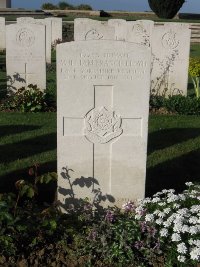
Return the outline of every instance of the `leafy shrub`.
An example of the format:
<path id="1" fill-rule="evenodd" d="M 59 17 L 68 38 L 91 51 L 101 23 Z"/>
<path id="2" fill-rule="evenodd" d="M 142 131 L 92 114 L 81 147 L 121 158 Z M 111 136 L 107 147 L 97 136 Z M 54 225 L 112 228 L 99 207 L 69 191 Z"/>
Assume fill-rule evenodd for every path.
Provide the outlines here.
<path id="1" fill-rule="evenodd" d="M 51 101 L 49 98 L 51 97 L 49 93 L 48 96 L 46 93 L 42 91 L 35 85 L 30 84 L 27 89 L 23 87 L 19 89 L 14 93 L 8 97 L 4 99 L 0 105 L 0 110 L 5 111 L 9 111 L 30 112 L 36 112 L 47 111 L 52 108 L 51 107 L 47 105 L 49 104 L 50 106 Z"/>
<path id="2" fill-rule="evenodd" d="M 76 7 L 78 10 L 93 10 L 91 6 L 87 4 L 81 4 Z"/>
<path id="3" fill-rule="evenodd" d="M 188 189 L 181 194 L 175 194 L 174 190 L 164 190 L 156 194 L 151 198 L 144 199 L 137 204 L 130 202 L 124 204 L 121 211 L 118 207 L 96 209 L 94 205 L 85 200 L 79 201 L 79 207 L 67 209 L 66 214 L 60 213 L 56 202 L 44 209 L 38 206 L 34 200 L 37 190 L 38 183 L 47 183 L 55 178 L 54 174 L 48 174 L 39 178 L 37 174 L 37 164 L 28 171 L 33 177 L 32 183 L 19 180 L 16 184 L 18 195 L 9 194 L 0 196 L 0 262 L 3 257 L 6 263 L 20 258 L 26 260 L 27 266 L 33 266 L 34 261 L 41 266 L 50 266 L 53 261 L 54 266 L 67 265 L 72 266 L 120 267 L 141 266 L 139 267 L 156 266 L 182 267 L 195 266 L 200 260 L 200 230 L 199 226 L 200 214 L 200 186 L 187 182 Z M 32 202 L 26 200 L 27 196 Z M 20 203 L 20 199 L 25 201 Z"/>
<path id="4" fill-rule="evenodd" d="M 150 8 L 153 10 L 158 17 L 168 19 L 172 19 L 177 13 L 182 6 L 184 4 L 185 0 L 148 0 Z"/>
<path id="5" fill-rule="evenodd" d="M 200 59 L 198 58 L 190 58 L 189 71 L 189 73 L 191 77 L 193 83 L 196 96 L 198 99 L 200 96 Z"/>
<path id="6" fill-rule="evenodd" d="M 62 10 L 69 9 L 74 9 L 74 6 L 64 1 L 62 1 L 58 3 L 58 8 Z"/>
<path id="7" fill-rule="evenodd" d="M 45 10 L 55 10 L 59 8 L 57 6 L 52 4 L 53 3 L 46 3 L 42 4 L 41 8 Z"/>
<path id="8" fill-rule="evenodd" d="M 200 113 L 200 98 L 193 97 L 189 96 L 185 96 L 179 95 L 169 96 L 169 98 L 165 98 L 161 96 L 153 96 L 153 94 L 150 98 L 150 111 L 158 111 L 162 109 L 164 109 L 167 111 L 165 112 L 174 113 L 185 115 L 199 115 Z"/>

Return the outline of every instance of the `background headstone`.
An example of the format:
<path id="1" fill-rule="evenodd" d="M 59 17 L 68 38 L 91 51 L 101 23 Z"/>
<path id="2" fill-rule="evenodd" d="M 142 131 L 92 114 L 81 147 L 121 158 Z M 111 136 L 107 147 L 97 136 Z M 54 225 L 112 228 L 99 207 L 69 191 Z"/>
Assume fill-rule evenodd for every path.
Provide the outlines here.
<path id="1" fill-rule="evenodd" d="M 17 23 L 34 23 L 35 19 L 32 17 L 18 17 L 17 19 Z"/>
<path id="2" fill-rule="evenodd" d="M 117 40 L 126 41 L 127 35 L 126 37 L 127 29 L 127 24 L 126 20 L 120 19 L 111 19 L 109 20 L 108 21 L 108 26 L 114 27 L 115 29 L 115 35 L 114 40 Z"/>
<path id="3" fill-rule="evenodd" d="M 44 20 L 50 20 L 51 22 L 51 32 L 52 44 L 53 44 L 57 41 L 59 40 L 62 41 L 62 18 L 56 18 L 50 17 L 52 18 L 47 18 Z"/>
<path id="4" fill-rule="evenodd" d="M 15 24 L 6 26 L 6 57 L 7 75 L 9 78 L 7 84 L 8 92 L 11 92 L 23 86 L 27 88 L 29 84 L 37 85 L 41 90 L 46 89 L 46 72 L 45 49 L 45 26 L 43 25 L 32 24 L 30 23 L 24 24 Z"/>
<path id="5" fill-rule="evenodd" d="M 45 32 L 46 30 L 45 34 L 46 38 L 45 37 L 46 47 L 46 62 L 50 64 L 51 62 L 51 38 L 52 40 L 51 33 L 51 21 L 44 19 L 35 19 L 35 23 L 38 23 L 42 25 L 45 25 Z"/>
<path id="6" fill-rule="evenodd" d="M 6 29 L 5 22 L 5 18 L 1 17 L 0 18 L 0 50 L 5 50 L 6 48 Z"/>
<path id="7" fill-rule="evenodd" d="M 136 20 L 138 21 L 128 22 L 127 23 L 127 32 L 126 41 L 128 42 L 132 42 L 144 45 L 150 47 L 151 47 L 152 43 L 151 37 L 152 39 L 152 34 L 154 27 L 154 22 L 149 20 Z"/>
<path id="8" fill-rule="evenodd" d="M 89 41 L 90 40 L 115 40 L 115 30 L 114 26 L 109 26 L 107 22 L 98 21 L 90 19 L 84 18 L 78 18 L 74 20 L 74 40 L 76 41 L 85 40 Z"/>
<path id="9" fill-rule="evenodd" d="M 166 96 L 180 94 L 187 95 L 188 73 L 189 62 L 190 42 L 191 31 L 188 24 L 176 23 L 165 23 L 164 26 L 159 26 L 155 27 L 153 32 L 152 39 L 152 60 L 151 87 L 151 91 L 153 94 Z"/>
<path id="10" fill-rule="evenodd" d="M 76 198 L 94 197 L 94 189 L 99 189 L 107 199 L 104 205 L 110 205 L 114 204 L 120 207 L 126 201 L 144 197 L 145 188 L 147 137 L 150 83 L 150 61 L 151 53 L 149 48 L 137 44 L 120 41 L 78 41 L 57 45 L 57 81 L 58 85 L 57 98 L 57 135 L 58 141 L 57 154 L 58 166 L 58 198 L 63 205 L 73 202 L 74 193 Z M 62 169 L 67 166 L 75 172 L 70 172 L 72 187 L 68 184 Z"/>
<path id="11" fill-rule="evenodd" d="M 50 20 L 42 19 L 35 19 L 31 17 L 21 17 L 17 18 L 17 23 L 23 24 L 32 23 L 40 24 L 45 26 L 45 36 L 46 54 L 46 62 L 50 64 L 51 62 L 51 30 L 52 32 L 51 26 L 51 22 Z"/>

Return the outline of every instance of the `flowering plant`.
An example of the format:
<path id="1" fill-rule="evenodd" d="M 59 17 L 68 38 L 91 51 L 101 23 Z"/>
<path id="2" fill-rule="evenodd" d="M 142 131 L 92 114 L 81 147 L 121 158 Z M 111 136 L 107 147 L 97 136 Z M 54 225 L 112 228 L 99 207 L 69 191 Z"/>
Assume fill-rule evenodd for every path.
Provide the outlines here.
<path id="1" fill-rule="evenodd" d="M 135 219 L 146 227 L 151 227 L 155 229 L 154 236 L 157 240 L 157 246 L 159 246 L 160 253 L 163 257 L 165 266 L 195 266 L 200 260 L 200 186 L 190 182 L 186 184 L 188 188 L 181 194 L 175 194 L 173 189 L 169 190 L 164 190 L 155 194 L 153 198 L 149 198 L 139 201 L 139 205 L 135 210 Z M 123 207 L 128 212 L 127 204 Z"/>
<path id="2" fill-rule="evenodd" d="M 200 96 L 200 59 L 198 58 L 190 58 L 189 71 L 189 73 L 191 77 L 194 87 L 196 96 L 198 99 Z"/>

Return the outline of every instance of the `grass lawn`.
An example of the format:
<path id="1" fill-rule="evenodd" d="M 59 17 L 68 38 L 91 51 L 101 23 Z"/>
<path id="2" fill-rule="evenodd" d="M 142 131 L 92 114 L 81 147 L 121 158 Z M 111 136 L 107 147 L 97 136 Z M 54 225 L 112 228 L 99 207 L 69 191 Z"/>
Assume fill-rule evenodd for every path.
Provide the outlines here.
<path id="1" fill-rule="evenodd" d="M 179 190 L 183 189 L 184 181 L 200 181 L 200 169 L 199 165 L 200 153 L 200 117 L 194 116 L 189 116 L 151 115 L 149 123 L 148 157 L 147 166 L 147 178 L 146 191 L 148 195 L 164 188 L 175 188 Z M 41 172 L 56 171 L 56 113 L 50 113 L 25 114 L 21 113 L 0 113 L 0 152 L 0 191 L 11 190 L 14 188 L 14 181 L 19 179 L 28 177 L 27 171 L 29 167 L 35 163 L 39 163 Z"/>

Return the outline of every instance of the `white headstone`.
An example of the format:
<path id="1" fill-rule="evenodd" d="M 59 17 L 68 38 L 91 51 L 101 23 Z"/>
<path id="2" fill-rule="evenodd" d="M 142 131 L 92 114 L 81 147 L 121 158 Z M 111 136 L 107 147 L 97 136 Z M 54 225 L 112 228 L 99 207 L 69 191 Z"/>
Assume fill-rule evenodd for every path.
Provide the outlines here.
<path id="1" fill-rule="evenodd" d="M 127 37 L 127 24 L 126 20 L 120 19 L 111 19 L 109 20 L 108 21 L 108 26 L 114 27 L 115 29 L 115 36 L 114 40 L 118 40 L 125 41 Z"/>
<path id="2" fill-rule="evenodd" d="M 180 94 L 187 95 L 188 73 L 189 59 L 190 45 L 190 41 L 191 31 L 188 24 L 174 23 L 165 23 L 164 26 L 158 26 L 154 28 L 152 39 L 152 60 L 151 87 L 151 91 L 153 94 L 162 95 L 167 97 L 170 95 Z"/>
<path id="3" fill-rule="evenodd" d="M 38 24 L 45 25 L 45 35 L 46 53 L 46 62 L 50 64 L 51 62 L 51 22 L 50 20 L 42 19 L 35 19 L 31 17 L 20 17 L 18 18 L 17 19 L 17 23 L 21 24 L 34 23 Z"/>
<path id="4" fill-rule="evenodd" d="M 0 50 L 5 50 L 6 48 L 6 29 L 5 22 L 5 18 L 1 17 L 0 18 Z"/>
<path id="5" fill-rule="evenodd" d="M 133 42 L 151 47 L 151 42 L 152 34 L 154 27 L 154 22 L 149 20 L 139 20 L 135 21 L 127 22 L 127 32 L 126 41 L 129 42 Z"/>
<path id="6" fill-rule="evenodd" d="M 35 19 L 32 17 L 18 17 L 17 19 L 17 23 L 34 23 Z"/>
<path id="7" fill-rule="evenodd" d="M 51 38 L 52 40 L 51 33 L 52 35 L 51 30 L 51 21 L 44 19 L 35 19 L 35 23 L 38 23 L 42 25 L 45 25 L 46 31 L 46 39 L 45 37 L 46 41 L 46 62 L 50 64 L 51 62 Z"/>
<path id="8" fill-rule="evenodd" d="M 109 27 L 108 22 L 103 22 L 85 18 L 78 18 L 74 20 L 74 39 L 75 41 L 86 40 L 115 40 L 115 30 L 114 26 L 110 26 Z"/>
<path id="9" fill-rule="evenodd" d="M 56 18 L 50 17 L 52 18 L 47 18 L 44 20 L 49 20 L 51 21 L 52 33 L 51 31 L 52 44 L 53 44 L 58 40 L 62 41 L 62 18 Z"/>
<path id="10" fill-rule="evenodd" d="M 126 201 L 144 197 L 145 189 L 146 159 L 150 82 L 150 61 L 151 53 L 149 48 L 137 44 L 120 41 L 78 41 L 57 45 L 57 78 L 58 88 L 57 95 L 58 99 L 57 105 L 58 109 L 57 113 L 58 163 L 58 198 L 64 205 L 73 201 L 73 197 L 94 199 L 94 190 L 99 188 L 103 195 L 107 195 L 106 205 L 114 204 L 120 207 Z M 74 171 L 71 175 L 71 186 L 64 177 L 62 168 L 67 166 Z M 113 204 L 111 199 L 108 195 L 113 196 Z M 96 179 L 97 183 L 92 179 Z"/>
<path id="11" fill-rule="evenodd" d="M 6 57 L 7 75 L 9 79 L 7 83 L 8 91 L 13 91 L 24 86 L 27 88 L 29 84 L 36 84 L 41 90 L 46 89 L 46 72 L 45 49 L 45 25 L 29 24 L 20 24 L 15 24 L 6 26 Z"/>

